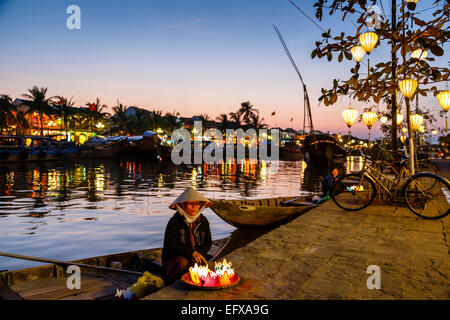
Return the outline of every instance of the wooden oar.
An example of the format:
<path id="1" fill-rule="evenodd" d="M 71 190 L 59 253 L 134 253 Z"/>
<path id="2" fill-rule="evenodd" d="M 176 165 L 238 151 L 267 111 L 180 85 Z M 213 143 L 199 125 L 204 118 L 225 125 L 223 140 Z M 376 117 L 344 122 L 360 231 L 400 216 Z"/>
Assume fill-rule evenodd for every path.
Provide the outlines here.
<path id="1" fill-rule="evenodd" d="M 138 276 L 142 276 L 144 273 L 129 270 L 112 268 L 99 266 L 90 265 L 81 263 L 62 261 L 61 260 L 47 259 L 37 257 L 22 255 L 3 252 L 0 252 L 0 256 L 2 256 L 19 259 L 34 261 L 54 264 L 59 265 L 64 265 L 68 266 L 71 265 L 75 265 L 80 267 L 93 269 L 105 271 L 117 272 L 130 274 Z"/>
<path id="2" fill-rule="evenodd" d="M 303 198 L 305 198 L 305 196 L 300 196 L 302 197 L 299 197 L 289 200 L 281 202 L 280 201 L 281 206 L 289 206 L 289 204 Z"/>

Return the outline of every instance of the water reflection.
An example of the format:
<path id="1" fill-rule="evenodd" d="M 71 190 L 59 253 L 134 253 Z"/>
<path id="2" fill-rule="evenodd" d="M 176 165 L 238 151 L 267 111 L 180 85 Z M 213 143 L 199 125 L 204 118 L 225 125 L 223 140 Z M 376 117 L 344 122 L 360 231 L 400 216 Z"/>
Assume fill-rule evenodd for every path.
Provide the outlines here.
<path id="1" fill-rule="evenodd" d="M 278 162 L 278 171 L 274 171 L 274 163 L 250 160 L 240 163 L 235 161 L 213 165 L 206 164 L 177 166 L 165 163 L 148 163 L 141 161 L 120 161 L 89 160 L 85 161 L 0 165 L 0 250 L 64 259 L 72 259 L 161 246 L 166 223 L 174 212 L 166 208 L 187 186 L 194 186 L 209 198 L 226 198 L 291 196 L 320 191 L 320 182 L 328 173 L 328 169 L 308 167 L 305 162 Z M 219 218 L 208 208 L 205 212 L 210 222 L 214 239 L 227 236 L 235 229 Z M 27 266 L 25 262 L 0 259 L 0 269 L 12 269 Z M 344 171 L 356 170 L 361 166 L 359 158 L 350 158 Z"/>

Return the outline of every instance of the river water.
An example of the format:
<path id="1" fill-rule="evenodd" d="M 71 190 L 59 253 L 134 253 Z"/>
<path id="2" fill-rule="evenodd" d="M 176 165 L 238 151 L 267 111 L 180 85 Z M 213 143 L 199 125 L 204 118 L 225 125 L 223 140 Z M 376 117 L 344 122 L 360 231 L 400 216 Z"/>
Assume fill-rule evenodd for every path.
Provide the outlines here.
<path id="1" fill-rule="evenodd" d="M 58 162 L 0 165 L 0 251 L 64 260 L 70 260 L 134 250 L 162 247 L 165 226 L 174 212 L 167 207 L 186 187 L 193 186 L 208 198 L 234 199 L 301 195 L 320 191 L 320 178 L 328 174 L 327 169 L 307 167 L 304 161 L 290 162 L 280 161 L 270 163 L 250 161 L 240 164 L 200 165 L 185 165 L 177 166 L 165 163 L 154 164 L 143 161 L 89 160 L 91 161 Z M 209 208 L 203 212 L 210 222 L 213 239 L 223 238 L 231 234 L 235 229 L 215 215 Z M 0 270 L 12 270 L 39 265 L 40 263 L 0 257 Z M 344 171 L 357 170 L 360 166 L 360 158 L 350 158 Z"/>

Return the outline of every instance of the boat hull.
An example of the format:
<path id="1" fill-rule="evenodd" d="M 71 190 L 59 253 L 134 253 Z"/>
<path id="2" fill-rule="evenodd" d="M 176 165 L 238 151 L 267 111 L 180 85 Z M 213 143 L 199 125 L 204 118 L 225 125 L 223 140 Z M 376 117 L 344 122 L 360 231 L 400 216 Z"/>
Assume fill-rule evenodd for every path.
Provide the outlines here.
<path id="1" fill-rule="evenodd" d="M 68 289 L 67 284 L 67 277 L 71 275 L 67 273 L 64 267 L 53 264 L 48 264 L 42 266 L 12 271 L 6 271 L 0 272 L 0 299 L 51 300 L 113 300 L 117 289 L 125 289 L 135 283 L 139 276 L 137 275 L 106 271 L 99 271 L 88 268 L 81 267 L 82 271 L 81 289 Z M 110 267 L 112 262 L 118 262 L 122 265 L 122 269 L 133 270 L 141 272 L 148 270 L 157 275 L 161 270 L 161 260 L 162 248 L 144 250 L 127 252 L 72 261 L 72 262 L 104 267 Z M 206 257 L 212 259 L 224 249 L 228 245 L 230 237 L 213 241 L 213 246 Z M 145 257 L 146 264 L 140 265 L 138 269 L 134 266 L 137 255 Z"/>
<path id="2" fill-rule="evenodd" d="M 280 158 L 281 160 L 290 161 L 297 161 L 302 160 L 304 159 L 304 155 L 302 151 L 300 150 L 291 149 L 286 147 L 280 147 Z"/>
<path id="3" fill-rule="evenodd" d="M 316 205 L 309 202 L 309 197 L 303 197 L 297 201 L 293 202 L 299 206 L 282 206 L 282 202 L 292 200 L 299 197 L 280 197 L 278 198 L 272 198 L 252 200 L 213 200 L 213 205 L 211 208 L 216 214 L 226 222 L 238 228 L 253 227 L 262 227 L 271 226 L 287 222 L 315 207 Z"/>

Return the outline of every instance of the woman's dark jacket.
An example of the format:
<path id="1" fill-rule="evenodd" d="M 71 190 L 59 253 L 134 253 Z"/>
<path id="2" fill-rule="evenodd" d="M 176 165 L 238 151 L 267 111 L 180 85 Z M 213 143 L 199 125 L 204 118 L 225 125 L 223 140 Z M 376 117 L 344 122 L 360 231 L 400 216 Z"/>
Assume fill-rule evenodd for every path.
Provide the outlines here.
<path id="1" fill-rule="evenodd" d="M 180 213 L 176 212 L 169 221 L 165 230 L 164 243 L 162 254 L 162 260 L 163 262 L 168 260 L 175 256 L 182 256 L 191 261 L 194 250 L 192 247 L 190 240 L 190 236 L 188 223 Z M 201 214 L 196 222 L 196 226 L 194 230 L 195 250 L 204 256 L 208 252 L 212 245 L 211 233 L 208 220 Z"/>

